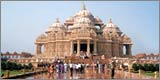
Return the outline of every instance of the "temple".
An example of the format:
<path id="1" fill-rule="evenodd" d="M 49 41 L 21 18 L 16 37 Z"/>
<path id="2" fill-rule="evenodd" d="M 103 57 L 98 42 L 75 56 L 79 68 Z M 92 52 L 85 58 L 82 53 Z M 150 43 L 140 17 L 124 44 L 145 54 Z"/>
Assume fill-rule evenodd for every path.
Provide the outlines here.
<path id="1" fill-rule="evenodd" d="M 87 10 L 85 5 L 83 4 L 82 8 L 79 12 L 65 20 L 64 24 L 60 23 L 59 18 L 57 18 L 55 22 L 49 26 L 49 28 L 37 38 L 35 43 L 36 45 L 36 52 L 37 56 L 41 56 L 51 58 L 63 58 L 67 56 L 72 56 L 70 55 L 74 54 L 77 56 L 82 56 L 81 53 L 85 53 L 83 55 L 87 56 L 96 55 L 103 55 L 106 57 L 116 57 L 131 56 L 131 49 L 132 43 L 131 38 L 129 38 L 126 34 L 122 34 L 122 32 L 119 28 L 118 26 L 113 23 L 112 19 L 109 19 L 108 23 L 106 24 L 105 25 L 99 17 L 94 17 L 91 12 L 90 12 Z"/>

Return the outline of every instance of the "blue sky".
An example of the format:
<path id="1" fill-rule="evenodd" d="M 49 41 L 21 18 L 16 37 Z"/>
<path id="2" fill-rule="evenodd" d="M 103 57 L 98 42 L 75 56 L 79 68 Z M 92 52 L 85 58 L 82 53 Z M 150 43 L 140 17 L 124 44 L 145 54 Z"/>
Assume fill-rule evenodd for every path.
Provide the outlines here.
<path id="1" fill-rule="evenodd" d="M 20 52 L 24 51 L 33 53 L 34 54 L 36 50 L 34 42 L 35 42 L 35 39 L 49 27 L 49 25 L 55 22 L 56 17 L 59 17 L 61 22 L 63 23 L 69 16 L 74 16 L 76 12 L 80 11 L 82 7 L 82 2 L 80 1 L 26 1 L 14 1 L 6 2 L 8 1 L 3 1 L 1 5 L 1 38 L 1 52 L 5 52 L 7 51 L 12 52 L 17 51 L 15 52 Z M 113 23 L 119 26 L 119 27 L 124 34 L 126 34 L 131 37 L 133 44 L 132 48 L 132 52 L 133 54 L 145 52 L 143 53 L 158 53 L 159 51 L 159 6 L 158 2 L 154 1 L 118 1 L 85 1 L 86 7 L 95 17 L 97 16 L 101 18 L 104 24 L 108 23 L 109 18 L 112 18 Z"/>

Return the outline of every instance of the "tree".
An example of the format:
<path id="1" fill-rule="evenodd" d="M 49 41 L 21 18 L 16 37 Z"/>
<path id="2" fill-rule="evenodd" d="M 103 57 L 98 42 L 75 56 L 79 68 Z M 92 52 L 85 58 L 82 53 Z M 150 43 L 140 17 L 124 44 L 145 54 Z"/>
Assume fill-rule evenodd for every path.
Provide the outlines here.
<path id="1" fill-rule="evenodd" d="M 155 70 L 154 64 L 150 63 L 152 64 L 149 64 L 150 71 L 154 72 Z"/>
<path id="2" fill-rule="evenodd" d="M 13 70 L 13 67 L 12 62 L 6 62 L 6 66 L 7 68 L 5 69 L 9 70 Z"/>
<path id="3" fill-rule="evenodd" d="M 24 64 L 23 67 L 23 69 L 28 69 L 28 66 Z"/>
<path id="4" fill-rule="evenodd" d="M 149 71 L 149 67 L 148 64 L 145 63 L 144 65 L 144 69 L 145 71 Z"/>
<path id="5" fill-rule="evenodd" d="M 139 68 L 140 70 L 144 70 L 144 67 L 140 64 L 139 63 Z"/>
<path id="6" fill-rule="evenodd" d="M 12 66 L 13 70 L 17 70 L 17 64 L 15 62 L 11 62 L 12 64 Z"/>
<path id="7" fill-rule="evenodd" d="M 28 66 L 30 70 L 33 66 L 32 63 L 29 63 Z"/>
<path id="8" fill-rule="evenodd" d="M 1 64 L 1 68 L 4 70 L 6 70 L 6 66 L 4 61 L 2 61 Z"/>
<path id="9" fill-rule="evenodd" d="M 17 70 L 19 70 L 23 68 L 21 64 L 17 64 Z"/>
<path id="10" fill-rule="evenodd" d="M 159 71 L 159 64 L 156 64 L 155 66 L 155 70 L 158 71 Z"/>
<path id="11" fill-rule="evenodd" d="M 132 66 L 132 68 L 135 70 L 133 71 L 137 71 L 139 69 L 136 63 L 135 62 Z"/>

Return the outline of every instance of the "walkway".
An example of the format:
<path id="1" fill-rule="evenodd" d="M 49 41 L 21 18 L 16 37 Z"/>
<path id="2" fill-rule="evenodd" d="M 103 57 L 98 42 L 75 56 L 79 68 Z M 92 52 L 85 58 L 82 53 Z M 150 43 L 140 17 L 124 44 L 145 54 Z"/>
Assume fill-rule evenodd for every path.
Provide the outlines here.
<path id="1" fill-rule="evenodd" d="M 96 69 L 93 70 L 92 68 L 87 68 L 85 71 L 85 73 L 76 73 L 74 70 L 73 75 L 72 77 L 70 74 L 70 72 L 64 73 L 55 73 L 52 75 L 50 77 L 48 73 L 43 73 L 28 77 L 24 77 L 20 79 L 38 79 L 36 80 L 43 79 L 111 79 L 110 74 L 107 70 L 103 71 L 99 71 Z M 115 79 L 126 79 L 130 79 L 129 72 L 124 72 L 124 78 L 123 77 L 123 72 L 119 70 L 116 70 L 115 75 Z M 131 73 L 131 79 L 137 79 L 135 80 L 139 79 L 139 77 L 138 73 Z M 142 74 L 142 79 L 148 79 L 152 80 L 155 78 L 153 77 L 143 76 Z"/>

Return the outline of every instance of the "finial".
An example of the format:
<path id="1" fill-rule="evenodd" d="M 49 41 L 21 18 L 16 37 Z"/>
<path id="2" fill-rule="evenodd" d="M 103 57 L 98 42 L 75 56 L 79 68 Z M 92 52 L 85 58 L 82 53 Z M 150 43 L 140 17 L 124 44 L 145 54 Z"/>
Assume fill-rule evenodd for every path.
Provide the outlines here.
<path id="1" fill-rule="evenodd" d="M 56 21 L 58 24 L 59 22 L 59 18 L 57 16 Z"/>
<path id="2" fill-rule="evenodd" d="M 85 12 L 83 12 L 82 16 L 83 14 L 83 18 L 85 16 Z"/>
<path id="3" fill-rule="evenodd" d="M 86 8 L 84 2 L 82 2 L 83 6 L 82 5 L 82 10 L 86 10 Z"/>
<path id="4" fill-rule="evenodd" d="M 109 22 L 110 23 L 112 23 L 112 19 L 110 17 Z"/>

